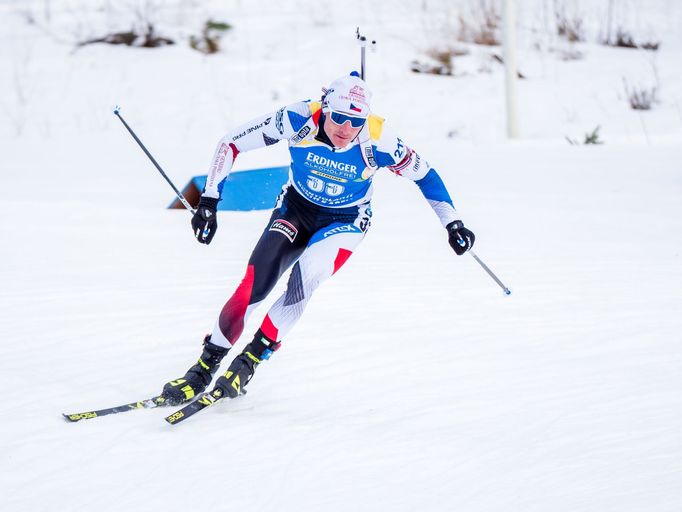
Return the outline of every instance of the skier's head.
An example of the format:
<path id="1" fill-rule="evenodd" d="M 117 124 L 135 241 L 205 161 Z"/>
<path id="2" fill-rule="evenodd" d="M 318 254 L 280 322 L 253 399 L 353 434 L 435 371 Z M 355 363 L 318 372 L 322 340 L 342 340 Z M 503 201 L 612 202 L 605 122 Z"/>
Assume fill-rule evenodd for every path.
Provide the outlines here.
<path id="1" fill-rule="evenodd" d="M 367 85 L 359 76 L 356 71 L 341 77 L 333 81 L 328 88 L 324 90 L 323 103 L 323 108 L 355 117 L 363 118 L 367 118 L 370 112 L 370 102 L 372 94 Z"/>
<path id="2" fill-rule="evenodd" d="M 325 118 L 324 128 L 325 132 L 335 146 L 344 147 L 356 137 L 364 125 L 370 113 L 370 106 L 371 94 L 365 82 L 355 73 L 335 79 L 325 91 L 322 101 L 322 107 Z"/>

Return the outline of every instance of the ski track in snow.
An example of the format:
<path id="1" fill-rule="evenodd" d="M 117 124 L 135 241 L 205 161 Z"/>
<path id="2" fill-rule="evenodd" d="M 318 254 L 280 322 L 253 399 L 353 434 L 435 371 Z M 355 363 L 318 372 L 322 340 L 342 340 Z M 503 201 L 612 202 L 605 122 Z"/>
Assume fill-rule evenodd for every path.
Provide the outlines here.
<path id="1" fill-rule="evenodd" d="M 383 172 L 376 178 L 373 223 L 366 240 L 338 274 L 320 288 L 280 351 L 259 368 L 246 396 L 218 405 L 173 428 L 163 421 L 170 409 L 142 410 L 68 425 L 60 415 L 152 397 L 167 380 L 180 376 L 199 355 L 201 341 L 242 276 L 249 255 L 270 212 L 220 212 L 217 237 L 208 248 L 193 241 L 187 212 L 165 210 L 172 193 L 106 108 L 124 97 L 128 119 L 179 187 L 207 163 L 215 142 L 233 119 L 243 120 L 309 93 L 356 61 L 347 44 L 329 42 L 356 22 L 349 11 L 325 26 L 328 4 L 314 4 L 304 21 L 281 5 L 258 25 L 260 4 L 239 3 L 225 60 L 201 60 L 179 47 L 129 60 L 126 50 L 92 46 L 78 51 L 37 36 L 26 72 L 35 80 L 25 133 L 19 138 L 7 123 L 1 130 L 0 215 L 0 363 L 7 383 L 0 433 L 0 509 L 14 512 L 154 510 L 344 511 L 677 512 L 682 509 L 682 261 L 682 124 L 673 106 L 681 79 L 679 34 L 660 48 L 663 105 L 646 115 L 628 111 L 611 87 L 599 85 L 591 95 L 569 97 L 590 73 L 601 83 L 621 83 L 622 53 L 591 46 L 585 61 L 561 64 L 526 51 L 528 80 L 520 89 L 526 141 L 504 143 L 502 132 L 501 71 L 450 80 L 406 74 L 405 57 L 417 51 L 404 35 L 406 13 L 418 8 L 407 2 L 391 8 L 353 2 L 362 21 L 384 12 L 386 27 L 376 29 L 388 50 L 369 61 L 378 103 L 408 140 L 439 170 L 466 222 L 477 235 L 475 251 L 514 293 L 507 298 L 470 256 L 455 257 L 436 218 L 413 184 Z M 278 147 L 240 157 L 240 169 L 286 163 L 286 152 Z M 603 122 L 606 145 L 571 147 L 561 137 L 586 132 Z M 284 289 L 285 278 L 249 320 L 237 350 L 248 341 L 270 305 Z M 284 35 L 271 30 L 282 16 L 301 30 L 312 21 L 309 40 L 296 29 Z M 0 46 L 0 80 L 11 84 L 10 52 Z M 7 35 L 15 43 L 31 32 L 14 16 Z M 540 107 L 530 100 L 550 89 L 556 100 Z M 308 66 L 323 47 L 330 57 L 317 68 Z M 451 98 L 453 117 L 439 115 L 444 98 Z M 467 140 L 445 138 L 451 129 L 458 129 Z M 186 63 L 184 82 L 178 78 L 178 63 Z M 403 109 L 406 96 L 419 108 Z M 681 11 L 669 14 L 670 30 Z M 249 43 L 257 32 L 264 45 Z"/>

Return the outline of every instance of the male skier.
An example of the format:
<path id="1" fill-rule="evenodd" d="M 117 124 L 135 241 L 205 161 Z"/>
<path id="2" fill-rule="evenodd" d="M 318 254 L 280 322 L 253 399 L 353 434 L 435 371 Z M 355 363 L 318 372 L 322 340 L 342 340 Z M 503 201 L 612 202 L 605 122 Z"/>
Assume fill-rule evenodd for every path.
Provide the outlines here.
<path id="1" fill-rule="evenodd" d="M 464 226 L 438 173 L 418 154 L 384 126 L 384 120 L 370 112 L 371 92 L 356 72 L 333 81 L 319 102 L 305 101 L 292 104 L 258 118 L 233 130 L 219 141 L 207 177 L 206 186 L 192 221 L 193 232 L 200 243 L 209 244 L 217 230 L 216 212 L 224 181 L 239 153 L 265 147 L 286 139 L 291 157 L 290 177 L 278 199 L 271 217 L 249 260 L 243 280 L 221 311 L 211 334 L 205 337 L 203 351 L 197 363 L 188 370 L 184 377 L 166 383 L 161 394 L 167 404 L 176 405 L 188 401 L 207 388 L 222 360 L 241 335 L 248 316 L 266 297 L 286 270 L 293 265 L 286 290 L 269 310 L 253 339 L 232 362 L 227 371 L 215 381 L 223 396 L 233 398 L 243 393 L 257 366 L 280 347 L 281 341 L 301 316 L 315 289 L 343 265 L 363 239 L 370 225 L 371 211 L 372 177 L 381 167 L 415 182 L 447 231 L 450 245 L 459 256 L 473 247 L 475 235 Z"/>

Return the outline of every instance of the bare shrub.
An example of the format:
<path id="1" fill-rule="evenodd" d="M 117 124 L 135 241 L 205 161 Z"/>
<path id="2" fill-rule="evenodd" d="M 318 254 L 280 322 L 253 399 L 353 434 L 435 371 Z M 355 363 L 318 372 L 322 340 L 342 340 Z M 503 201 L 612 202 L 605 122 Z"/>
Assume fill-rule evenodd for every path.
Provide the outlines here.
<path id="1" fill-rule="evenodd" d="M 438 47 L 431 48 L 426 51 L 426 54 L 433 58 L 438 59 L 453 59 L 456 57 L 460 57 L 470 55 L 469 49 L 465 47 L 460 47 L 450 46 L 445 48 L 436 48 Z"/>
<path id="2" fill-rule="evenodd" d="M 560 6 L 555 6 L 555 17 L 557 33 L 560 37 L 564 38 L 570 42 L 577 42 L 584 41 L 585 39 L 583 23 L 583 19 L 580 15 L 576 14 L 572 16 L 567 15 L 565 7 L 562 3 Z"/>
<path id="3" fill-rule="evenodd" d="M 452 75 L 453 69 L 453 56 L 449 50 L 441 50 L 433 48 L 427 51 L 427 55 L 433 59 L 437 64 L 436 68 L 439 70 L 437 74 L 441 74 Z"/>
<path id="4" fill-rule="evenodd" d="M 623 28 L 620 26 L 617 30 L 615 40 L 612 45 L 613 46 L 625 48 L 637 48 L 638 46 L 635 42 L 633 36 Z"/>
<path id="5" fill-rule="evenodd" d="M 472 5 L 470 9 L 470 14 L 468 17 L 460 16 L 459 21 L 460 25 L 459 36 L 459 41 L 470 42 L 482 45 L 493 46 L 497 46 L 501 44 L 500 39 L 500 28 L 501 18 L 499 4 L 498 0 L 478 0 L 478 3 Z"/>
<path id="6" fill-rule="evenodd" d="M 122 14 L 133 19 L 130 21 L 131 29 L 127 31 L 112 32 L 103 36 L 85 39 L 78 43 L 79 47 L 90 44 L 101 43 L 130 46 L 134 47 L 153 48 L 174 44 L 173 40 L 168 37 L 158 35 L 156 19 L 161 8 L 161 3 L 157 0 L 140 0 L 131 4 L 124 4 Z M 113 9 L 120 10 L 120 6 L 112 7 Z"/>
<path id="7" fill-rule="evenodd" d="M 214 21 L 209 19 L 205 23 L 200 36 L 191 35 L 189 41 L 190 47 L 205 54 L 213 54 L 220 51 L 220 41 L 224 33 L 232 28 L 230 24 L 223 22 Z"/>
<path id="8" fill-rule="evenodd" d="M 660 46 L 660 42 L 658 41 L 647 41 L 649 42 L 641 43 L 639 47 L 646 50 L 650 50 L 654 51 L 658 50 Z"/>
<path id="9" fill-rule="evenodd" d="M 646 87 L 638 86 L 630 87 L 625 79 L 623 81 L 626 95 L 631 108 L 635 110 L 650 110 L 654 104 L 658 101 L 658 86 Z"/>
<path id="10" fill-rule="evenodd" d="M 79 43 L 78 46 L 83 46 L 96 43 L 105 43 L 115 45 L 123 44 L 124 45 L 137 47 L 152 48 L 174 44 L 174 41 L 166 37 L 158 36 L 154 26 L 151 22 L 134 27 L 129 31 L 119 32 L 108 34 L 102 37 L 86 40 Z"/>
<path id="11" fill-rule="evenodd" d="M 410 64 L 410 70 L 415 73 L 420 73 L 451 76 L 453 73 L 451 67 L 447 67 L 443 65 L 434 64 L 430 63 L 426 63 L 415 59 Z"/>
<path id="12" fill-rule="evenodd" d="M 584 134 L 584 139 L 582 145 L 598 145 L 605 144 L 599 137 L 599 133 L 600 127 L 598 124 L 592 132 Z M 565 137 L 569 144 L 574 145 L 581 145 L 581 144 L 578 140 L 567 136 Z"/>
<path id="13" fill-rule="evenodd" d="M 586 133 L 584 137 L 584 145 L 598 145 L 604 143 L 599 138 L 599 131 L 600 127 L 599 125 L 590 133 Z"/>
<path id="14" fill-rule="evenodd" d="M 630 32 L 619 26 L 616 32 L 615 39 L 612 40 L 608 38 L 602 41 L 605 45 L 624 48 L 635 49 L 642 49 L 654 51 L 658 50 L 660 46 L 660 41 L 651 40 L 642 42 L 637 42 Z"/>
<path id="15" fill-rule="evenodd" d="M 460 57 L 469 55 L 469 49 L 450 46 L 448 47 L 433 47 L 428 49 L 424 52 L 429 59 L 429 63 L 416 60 L 411 61 L 411 71 L 418 73 L 426 73 L 431 74 L 452 76 L 454 73 L 454 63 L 455 57 Z"/>

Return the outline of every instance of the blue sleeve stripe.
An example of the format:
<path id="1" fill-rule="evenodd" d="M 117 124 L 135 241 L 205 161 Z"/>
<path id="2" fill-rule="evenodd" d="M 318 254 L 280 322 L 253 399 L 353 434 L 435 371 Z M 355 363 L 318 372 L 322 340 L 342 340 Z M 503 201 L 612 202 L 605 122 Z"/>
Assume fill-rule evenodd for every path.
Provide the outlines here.
<path id="1" fill-rule="evenodd" d="M 415 182 L 419 187 L 426 199 L 434 201 L 442 201 L 447 203 L 454 207 L 452 201 L 442 180 L 437 172 L 432 167 L 425 177 Z"/>
<path id="2" fill-rule="evenodd" d="M 377 146 L 373 145 L 372 148 L 373 148 L 378 167 L 387 167 L 393 165 L 397 163 L 391 154 L 381 151 L 377 150 Z"/>
<path id="3" fill-rule="evenodd" d="M 292 111 L 287 111 L 288 118 L 294 131 L 298 132 L 306 123 L 308 118 L 304 117 L 297 113 Z"/>

